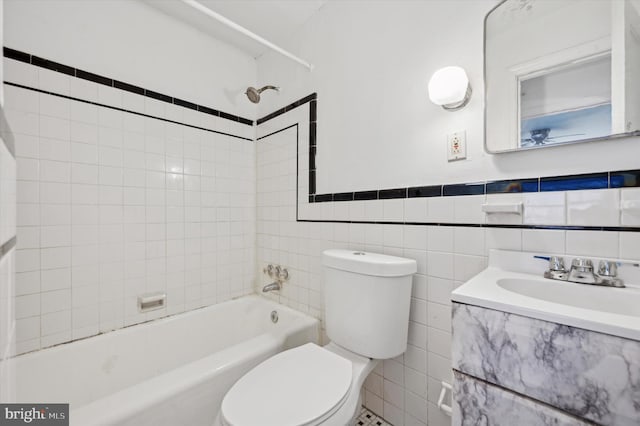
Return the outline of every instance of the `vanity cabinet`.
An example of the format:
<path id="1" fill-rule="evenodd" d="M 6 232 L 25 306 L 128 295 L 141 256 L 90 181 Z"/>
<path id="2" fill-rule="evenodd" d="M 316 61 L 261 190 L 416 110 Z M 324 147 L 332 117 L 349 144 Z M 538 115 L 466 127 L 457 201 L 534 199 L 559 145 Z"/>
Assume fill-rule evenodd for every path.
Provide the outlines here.
<path id="1" fill-rule="evenodd" d="M 593 424 L 617 426 L 640 426 L 640 342 L 629 339 L 467 304 L 454 302 L 452 313 L 452 361 L 454 372 L 453 425 L 578 425 Z"/>

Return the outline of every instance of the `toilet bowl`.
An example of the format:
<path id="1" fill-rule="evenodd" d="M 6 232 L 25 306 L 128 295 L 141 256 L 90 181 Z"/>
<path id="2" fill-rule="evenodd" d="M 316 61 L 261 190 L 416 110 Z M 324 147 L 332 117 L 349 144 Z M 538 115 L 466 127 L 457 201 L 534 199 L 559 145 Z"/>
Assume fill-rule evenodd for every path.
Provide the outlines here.
<path id="1" fill-rule="evenodd" d="M 378 254 L 343 250 L 327 250 L 322 254 L 325 273 L 325 296 L 326 330 L 331 342 L 324 347 L 310 343 L 277 354 L 255 367 L 236 382 L 224 397 L 216 424 L 226 426 L 346 426 L 354 420 L 361 405 L 361 388 L 366 378 L 380 360 L 392 358 L 406 351 L 411 287 L 411 277 L 416 271 L 416 261 Z"/>

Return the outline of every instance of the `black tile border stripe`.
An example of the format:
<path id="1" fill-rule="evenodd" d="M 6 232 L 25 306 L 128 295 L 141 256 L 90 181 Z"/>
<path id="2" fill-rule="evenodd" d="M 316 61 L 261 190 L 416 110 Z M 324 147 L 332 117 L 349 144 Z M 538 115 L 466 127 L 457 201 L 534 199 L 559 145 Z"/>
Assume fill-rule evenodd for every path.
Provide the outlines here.
<path id="1" fill-rule="evenodd" d="M 0 137 L 9 153 L 15 158 L 16 157 L 15 148 L 15 140 L 5 115 L 4 109 L 0 107 Z"/>
<path id="2" fill-rule="evenodd" d="M 388 189 L 382 189 L 359 191 L 353 192 L 354 196 L 353 200 L 367 200 L 401 198 L 437 197 L 504 194 L 565 191 L 599 189 L 612 189 L 619 188 L 640 187 L 640 169 L 634 170 L 611 171 L 593 174 L 575 175 L 566 175 L 536 178 L 512 179 L 471 183 L 450 184 Z M 334 201 L 329 195 L 335 198 L 335 194 L 319 194 L 311 193 L 314 202 Z M 594 176 L 598 178 L 597 183 L 584 185 L 583 178 L 590 178 Z M 551 189 L 544 186 L 552 182 L 558 185 Z M 314 175 L 318 172 L 314 169 Z M 606 181 L 606 184 L 599 184 Z"/>
<path id="3" fill-rule="evenodd" d="M 257 120 L 258 125 L 270 120 L 310 101 L 309 152 L 309 203 L 376 200 L 392 199 L 501 194 L 578 190 L 602 188 L 603 182 L 606 182 L 606 188 L 640 187 L 640 169 L 558 176 L 495 180 L 482 182 L 419 186 L 403 188 L 368 190 L 363 191 L 316 194 L 316 175 L 315 160 L 311 155 L 315 156 L 317 144 L 316 134 L 317 130 L 317 94 L 314 93 Z M 434 222 L 375 221 L 327 220 L 300 219 L 298 213 L 299 138 L 297 132 L 296 143 L 298 157 L 296 172 L 296 222 L 395 225 L 436 226 L 550 230 L 573 230 L 623 232 L 640 232 L 640 227 L 624 227 L 537 225 L 522 225 Z M 259 140 L 281 132 L 295 126 L 298 132 L 298 122 L 258 138 Z M 552 184 L 552 188 L 543 186 Z"/>
<path id="4" fill-rule="evenodd" d="M 63 98 L 110 109 L 129 113 L 140 116 L 154 119 L 166 122 L 184 126 L 231 137 L 242 140 L 253 141 L 253 139 L 235 135 L 194 125 L 176 121 L 139 112 L 103 104 L 83 99 L 73 97 L 30 87 L 6 81 L 5 80 L 4 84 L 15 87 L 28 90 Z"/>
<path id="5" fill-rule="evenodd" d="M 301 219 L 297 218 L 297 222 L 320 223 L 364 224 L 385 225 L 427 226 L 452 227 L 496 228 L 509 229 L 528 229 L 541 230 L 596 231 L 621 232 L 640 232 L 640 227 L 624 227 L 590 226 L 565 226 L 543 225 L 521 225 L 466 223 L 430 222 L 385 221 L 362 221 L 340 220 L 327 220 Z"/>
<path id="6" fill-rule="evenodd" d="M 187 108 L 211 115 L 226 119 L 246 125 L 253 126 L 254 121 L 243 117 L 231 114 L 208 107 L 196 104 L 153 91 L 86 71 L 75 68 L 17 50 L 6 47 L 3 48 L 4 57 L 65 74 L 136 94 L 148 97 L 164 102 Z"/>
<path id="7" fill-rule="evenodd" d="M 565 175 L 535 178 L 512 179 L 471 183 L 450 184 L 388 189 L 382 189 L 359 191 L 353 192 L 353 200 L 367 200 L 401 198 L 436 197 L 525 193 L 538 192 L 550 192 L 601 189 L 608 189 L 640 187 L 640 169 L 636 169 L 574 175 Z M 314 202 L 321 202 L 334 201 L 335 195 L 344 193 L 328 194 L 320 194 L 310 193 Z M 318 171 L 314 169 L 314 176 Z"/>
<path id="8" fill-rule="evenodd" d="M 309 95 L 275 111 L 257 120 L 255 124 L 259 125 L 264 123 L 285 113 L 290 111 L 309 102 L 317 100 L 317 93 L 313 93 Z M 310 122 L 316 122 L 316 104 L 311 107 L 312 113 L 310 113 Z"/>
<path id="9" fill-rule="evenodd" d="M 349 192 L 316 194 L 317 164 L 315 160 L 317 152 L 317 106 L 318 98 L 317 93 L 313 93 L 257 120 L 258 126 L 291 110 L 309 102 L 309 192 L 308 199 L 309 203 L 324 202 L 413 198 L 422 197 L 464 196 L 473 195 L 543 192 L 632 187 L 640 187 L 640 170 L 614 171 L 573 175 L 563 175 L 543 177 L 520 178 L 469 183 L 447 184 L 388 189 L 379 189 Z"/>
<path id="10" fill-rule="evenodd" d="M 16 246 L 17 239 L 15 235 L 12 238 L 7 241 L 1 246 L 0 247 L 0 260 L 9 252 Z"/>

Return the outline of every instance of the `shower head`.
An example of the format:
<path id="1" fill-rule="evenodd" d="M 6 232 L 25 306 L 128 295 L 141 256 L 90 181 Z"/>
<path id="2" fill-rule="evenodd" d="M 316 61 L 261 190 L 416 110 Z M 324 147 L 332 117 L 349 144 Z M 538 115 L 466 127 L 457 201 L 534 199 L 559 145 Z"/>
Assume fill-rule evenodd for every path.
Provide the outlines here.
<path id="1" fill-rule="evenodd" d="M 247 88 L 246 92 L 245 93 L 250 101 L 256 104 L 260 102 L 260 94 L 264 91 L 270 89 L 278 91 L 279 87 L 274 86 L 270 85 L 268 85 L 258 89 L 251 87 Z"/>

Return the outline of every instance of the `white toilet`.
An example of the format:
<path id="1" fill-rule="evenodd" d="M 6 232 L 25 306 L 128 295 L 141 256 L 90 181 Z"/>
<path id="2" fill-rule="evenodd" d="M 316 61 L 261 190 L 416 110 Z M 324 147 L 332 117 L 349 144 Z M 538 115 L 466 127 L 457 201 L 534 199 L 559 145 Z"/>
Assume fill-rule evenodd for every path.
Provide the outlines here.
<path id="1" fill-rule="evenodd" d="M 406 351 L 412 279 L 417 269 L 415 260 L 377 254 L 334 249 L 324 251 L 326 332 L 332 342 L 323 347 L 311 343 L 279 353 L 254 368 L 237 381 L 224 397 L 218 421 L 224 426 L 281 426 L 324 425 L 346 426 L 353 421 L 361 405 L 361 388 L 366 378 L 380 360 L 396 357 Z"/>

